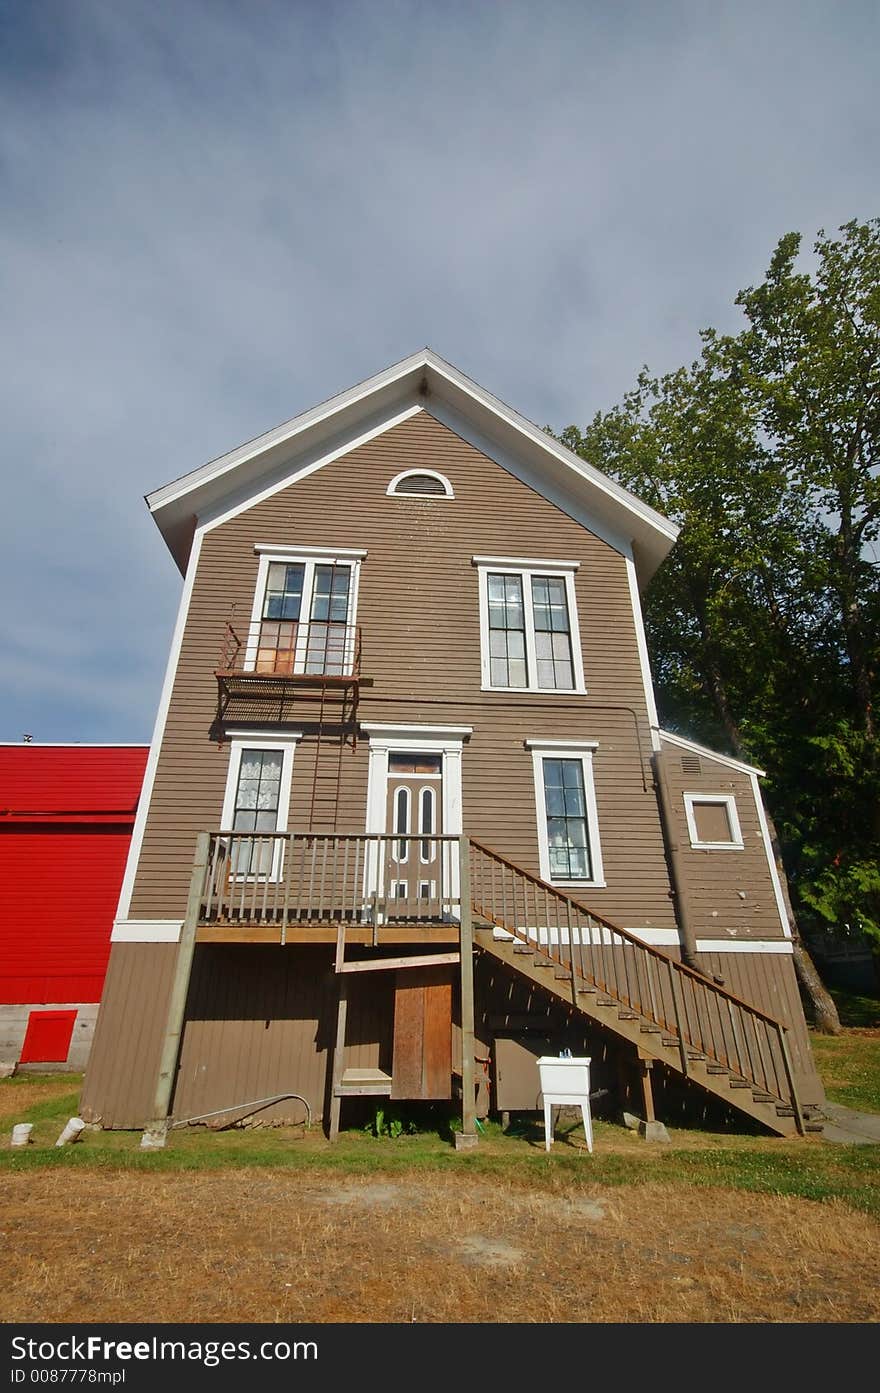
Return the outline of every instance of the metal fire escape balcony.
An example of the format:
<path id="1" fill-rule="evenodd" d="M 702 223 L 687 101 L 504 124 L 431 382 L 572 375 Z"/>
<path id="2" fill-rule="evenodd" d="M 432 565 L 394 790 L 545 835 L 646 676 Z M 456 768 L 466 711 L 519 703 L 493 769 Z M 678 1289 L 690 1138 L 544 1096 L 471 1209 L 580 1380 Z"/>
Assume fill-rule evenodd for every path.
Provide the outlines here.
<path id="1" fill-rule="evenodd" d="M 373 679 L 361 676 L 361 626 L 329 621 L 298 621 L 256 620 L 241 631 L 228 621 L 216 673 L 218 688 L 218 722 L 233 721 L 282 723 L 293 720 L 315 720 L 320 726 L 355 727 L 360 687 L 372 685 Z"/>

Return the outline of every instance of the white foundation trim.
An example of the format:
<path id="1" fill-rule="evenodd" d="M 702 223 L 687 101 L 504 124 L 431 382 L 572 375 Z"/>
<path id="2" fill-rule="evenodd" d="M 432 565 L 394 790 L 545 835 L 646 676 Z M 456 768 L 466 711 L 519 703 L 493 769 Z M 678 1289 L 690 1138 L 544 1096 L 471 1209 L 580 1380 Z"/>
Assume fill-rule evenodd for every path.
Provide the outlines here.
<path id="1" fill-rule="evenodd" d="M 765 940 L 697 939 L 697 951 L 710 953 L 762 953 L 774 955 L 790 955 L 793 949 L 789 940 Z M 680 947 L 680 938 L 677 930 L 657 928 L 628 928 L 626 932 L 647 945 L 657 947 Z M 610 930 L 595 928 L 589 930 L 585 928 L 580 931 L 580 937 L 574 941 L 586 944 L 628 948 L 633 946 L 628 940 Z M 542 943 L 565 944 L 569 942 L 568 930 L 549 929 L 544 926 L 528 928 L 528 935 Z M 511 940 L 515 936 L 505 930 L 496 928 L 492 937 L 502 940 Z"/>
<path id="2" fill-rule="evenodd" d="M 110 942 L 175 943 L 179 941 L 183 920 L 121 920 L 117 919 L 114 923 Z"/>

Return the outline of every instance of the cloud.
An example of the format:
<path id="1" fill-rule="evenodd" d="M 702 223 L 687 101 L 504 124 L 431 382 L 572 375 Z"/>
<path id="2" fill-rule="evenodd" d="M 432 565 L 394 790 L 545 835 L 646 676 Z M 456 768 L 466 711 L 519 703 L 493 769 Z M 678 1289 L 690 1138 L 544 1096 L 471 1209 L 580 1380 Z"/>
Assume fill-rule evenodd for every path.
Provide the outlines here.
<path id="1" fill-rule="evenodd" d="M 148 737 L 180 583 L 143 506 L 141 495 L 427 343 L 539 424 L 579 422 L 621 398 L 643 361 L 662 371 L 694 356 L 699 326 L 735 324 L 734 294 L 761 277 L 778 236 L 872 215 L 878 128 L 873 67 L 879 28 L 876 6 L 530 3 L 231 3 L 82 0 L 76 4 L 4 5 L 0 76 L 0 155 L 5 193 L 0 248 L 5 333 L 0 344 L 6 537 L 0 560 L 6 605 L 0 640 L 7 655 L 0 732 L 37 728 L 37 739 Z"/>

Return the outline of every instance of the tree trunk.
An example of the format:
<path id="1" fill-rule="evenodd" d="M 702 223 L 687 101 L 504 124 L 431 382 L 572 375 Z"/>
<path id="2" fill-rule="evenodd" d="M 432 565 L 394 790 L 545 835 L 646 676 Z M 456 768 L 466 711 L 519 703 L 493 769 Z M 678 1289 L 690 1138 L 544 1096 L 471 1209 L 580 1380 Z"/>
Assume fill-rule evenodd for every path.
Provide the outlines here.
<path id="1" fill-rule="evenodd" d="M 835 1003 L 823 982 L 809 954 L 802 941 L 790 898 L 787 878 L 774 822 L 767 810 L 768 828 L 787 917 L 792 937 L 793 957 L 798 984 L 809 1003 L 815 1027 L 820 1033 L 828 1035 L 840 1035 L 842 1029 Z"/>

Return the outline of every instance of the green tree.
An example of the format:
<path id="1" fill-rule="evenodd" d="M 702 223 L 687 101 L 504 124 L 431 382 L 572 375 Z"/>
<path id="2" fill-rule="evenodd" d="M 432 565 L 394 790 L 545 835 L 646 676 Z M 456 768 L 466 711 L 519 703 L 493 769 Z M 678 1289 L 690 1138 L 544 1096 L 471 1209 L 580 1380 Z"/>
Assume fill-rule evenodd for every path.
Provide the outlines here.
<path id="1" fill-rule="evenodd" d="M 777 826 L 794 905 L 791 923 L 843 932 L 859 927 L 880 942 L 880 770 L 875 711 L 880 625 L 880 584 L 875 547 L 880 527 L 880 220 L 843 226 L 837 241 L 818 234 L 813 272 L 798 269 L 800 236 L 791 233 L 779 241 L 764 283 L 737 296 L 747 323 L 737 336 L 704 329 L 699 360 L 659 379 L 644 371 L 618 408 L 597 415 L 583 431 L 571 426 L 560 437 L 571 448 L 683 526 L 679 540 L 648 592 L 646 618 L 662 718 L 674 728 L 717 744 L 768 769 L 767 798 Z M 807 957 L 796 953 L 799 974 L 821 1024 L 835 1029 L 836 1014 Z"/>

